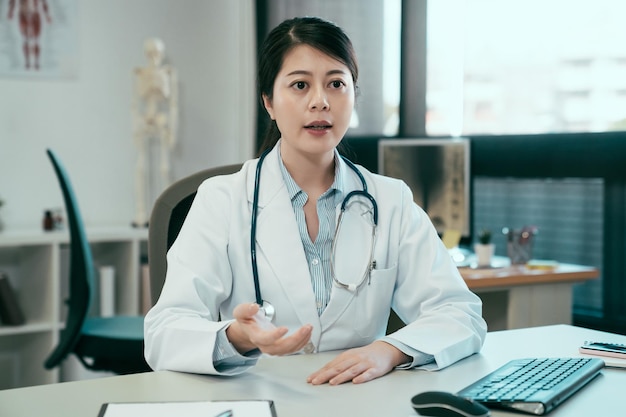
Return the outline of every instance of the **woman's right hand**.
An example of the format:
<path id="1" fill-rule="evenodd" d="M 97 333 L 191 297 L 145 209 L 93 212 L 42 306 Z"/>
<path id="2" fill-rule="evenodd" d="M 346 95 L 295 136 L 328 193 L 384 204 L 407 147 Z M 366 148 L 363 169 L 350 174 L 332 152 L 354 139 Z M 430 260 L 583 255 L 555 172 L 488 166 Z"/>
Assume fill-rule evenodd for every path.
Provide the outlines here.
<path id="1" fill-rule="evenodd" d="M 242 354 L 254 349 L 258 348 L 261 352 L 272 355 L 284 355 L 294 353 L 300 350 L 309 342 L 312 332 L 312 325 L 308 324 L 303 326 L 287 337 L 288 328 L 284 326 L 276 327 L 265 322 L 257 316 L 260 308 L 258 304 L 254 303 L 239 304 L 232 312 L 235 320 L 226 330 L 226 334 L 229 340 L 238 351 Z"/>

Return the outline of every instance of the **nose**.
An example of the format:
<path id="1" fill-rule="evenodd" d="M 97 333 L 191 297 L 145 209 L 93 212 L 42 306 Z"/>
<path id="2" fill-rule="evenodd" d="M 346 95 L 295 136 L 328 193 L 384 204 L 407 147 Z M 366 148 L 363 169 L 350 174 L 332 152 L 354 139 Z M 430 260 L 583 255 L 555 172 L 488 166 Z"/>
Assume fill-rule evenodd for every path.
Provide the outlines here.
<path id="1" fill-rule="evenodd" d="M 312 110 L 329 110 L 329 105 L 326 93 L 324 88 L 320 88 L 312 89 L 312 93 L 309 107 L 311 111 Z"/>

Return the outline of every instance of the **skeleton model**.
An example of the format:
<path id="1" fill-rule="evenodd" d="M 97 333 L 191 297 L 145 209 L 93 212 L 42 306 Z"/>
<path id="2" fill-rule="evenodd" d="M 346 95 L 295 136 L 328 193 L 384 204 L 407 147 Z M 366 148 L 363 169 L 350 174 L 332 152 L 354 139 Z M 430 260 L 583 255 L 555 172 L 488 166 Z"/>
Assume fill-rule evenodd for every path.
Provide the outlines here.
<path id="1" fill-rule="evenodd" d="M 133 104 L 134 140 L 138 150 L 135 187 L 136 201 L 136 211 L 133 226 L 138 227 L 146 227 L 148 222 L 148 214 L 147 207 L 151 207 L 155 196 L 170 184 L 170 167 L 169 154 L 176 142 L 176 138 L 178 111 L 178 103 L 177 78 L 175 69 L 167 65 L 162 64 L 165 49 L 162 41 L 156 38 L 146 39 L 144 46 L 145 53 L 149 64 L 145 67 L 134 69 L 135 89 Z M 156 147 L 160 164 L 160 178 L 154 178 L 153 151 Z"/>

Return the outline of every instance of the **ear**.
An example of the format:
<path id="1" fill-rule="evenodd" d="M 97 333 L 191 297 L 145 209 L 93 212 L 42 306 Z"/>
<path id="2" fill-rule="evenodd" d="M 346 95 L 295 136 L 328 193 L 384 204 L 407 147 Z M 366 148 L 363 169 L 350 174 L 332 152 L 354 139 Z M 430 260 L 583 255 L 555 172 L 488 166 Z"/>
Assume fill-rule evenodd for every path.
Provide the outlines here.
<path id="1" fill-rule="evenodd" d="M 264 106 L 269 115 L 272 120 L 276 120 L 275 119 L 273 112 L 272 102 L 270 98 L 265 94 L 263 94 L 262 97 Z"/>

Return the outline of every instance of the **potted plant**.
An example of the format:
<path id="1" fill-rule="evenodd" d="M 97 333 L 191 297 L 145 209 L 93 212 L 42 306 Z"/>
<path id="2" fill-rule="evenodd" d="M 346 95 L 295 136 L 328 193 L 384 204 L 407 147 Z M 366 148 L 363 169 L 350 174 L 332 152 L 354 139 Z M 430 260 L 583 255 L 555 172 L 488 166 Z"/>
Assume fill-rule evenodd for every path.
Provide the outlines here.
<path id="1" fill-rule="evenodd" d="M 492 236 L 492 232 L 488 229 L 482 229 L 479 233 L 477 237 L 478 241 L 474 246 L 474 251 L 476 255 L 477 263 L 477 267 L 482 267 L 491 266 L 491 262 L 494 255 L 495 249 L 495 245 L 491 241 Z"/>

